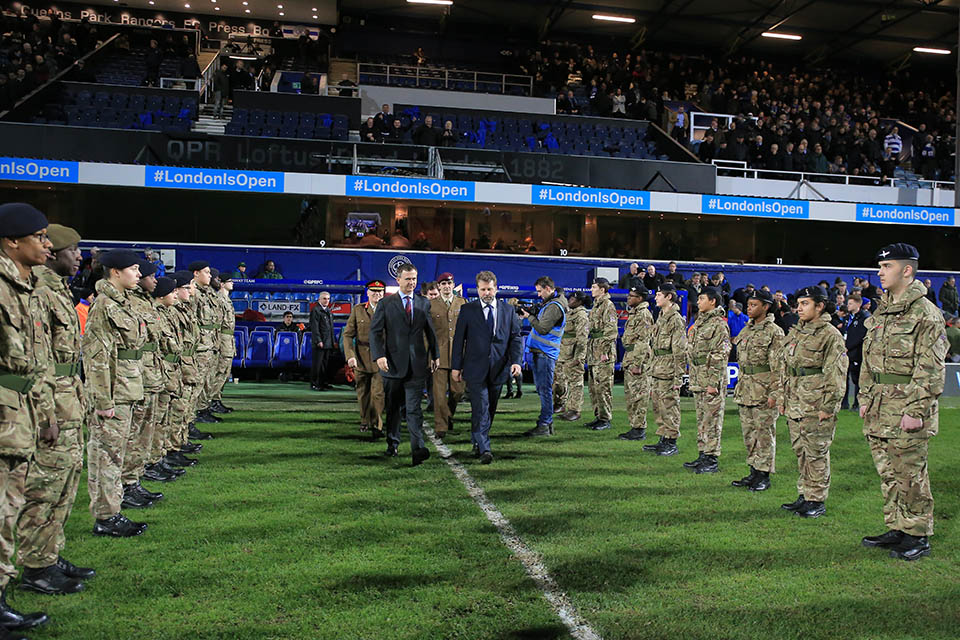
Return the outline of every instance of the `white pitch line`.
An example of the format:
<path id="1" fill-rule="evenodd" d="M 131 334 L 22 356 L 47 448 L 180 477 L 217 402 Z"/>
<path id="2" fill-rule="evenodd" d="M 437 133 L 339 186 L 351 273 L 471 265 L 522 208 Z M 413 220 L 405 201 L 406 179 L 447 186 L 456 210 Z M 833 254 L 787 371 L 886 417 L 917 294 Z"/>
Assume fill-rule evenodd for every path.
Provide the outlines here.
<path id="1" fill-rule="evenodd" d="M 550 604 L 557 615 L 576 640 L 602 640 L 600 636 L 579 613 L 549 573 L 539 554 L 525 544 L 516 532 L 511 523 L 487 497 L 484 491 L 476 482 L 461 463 L 457 461 L 448 447 L 435 437 L 434 432 L 424 429 L 425 433 L 473 499 L 497 530 L 504 545 L 514 554 Z"/>

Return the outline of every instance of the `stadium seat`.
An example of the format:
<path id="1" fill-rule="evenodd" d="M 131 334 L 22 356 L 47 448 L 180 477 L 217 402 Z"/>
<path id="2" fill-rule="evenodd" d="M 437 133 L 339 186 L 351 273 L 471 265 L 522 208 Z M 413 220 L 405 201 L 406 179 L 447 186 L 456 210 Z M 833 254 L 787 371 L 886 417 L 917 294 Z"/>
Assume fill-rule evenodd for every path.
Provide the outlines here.
<path id="1" fill-rule="evenodd" d="M 300 366 L 310 368 L 312 364 L 312 341 L 310 332 L 305 332 L 301 338 L 300 353 Z"/>
<path id="2" fill-rule="evenodd" d="M 262 331 L 255 330 L 251 333 L 246 351 L 245 364 L 246 368 L 255 367 L 267 367 L 271 366 L 271 357 L 273 350 L 273 337 L 272 332 Z"/>
<path id="3" fill-rule="evenodd" d="M 234 367 L 243 367 L 245 362 L 246 348 L 246 332 L 241 330 L 234 330 L 235 354 L 232 365 Z"/>
<path id="4" fill-rule="evenodd" d="M 272 362 L 272 367 L 282 367 L 297 364 L 300 359 L 300 351 L 297 334 L 296 332 L 286 331 L 282 331 L 277 333 Z"/>

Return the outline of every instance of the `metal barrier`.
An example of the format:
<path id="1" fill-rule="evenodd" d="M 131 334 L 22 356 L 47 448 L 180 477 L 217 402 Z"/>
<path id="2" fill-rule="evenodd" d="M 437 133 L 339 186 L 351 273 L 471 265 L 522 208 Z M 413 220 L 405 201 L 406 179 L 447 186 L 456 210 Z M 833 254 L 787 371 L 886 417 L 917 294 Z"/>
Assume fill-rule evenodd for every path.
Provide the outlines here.
<path id="1" fill-rule="evenodd" d="M 484 92 L 480 85 L 497 85 L 502 93 L 507 94 L 514 88 L 520 88 L 522 95 L 531 96 L 533 91 L 533 77 L 527 75 L 505 74 L 436 67 L 412 66 L 388 64 L 358 63 L 358 80 L 362 75 L 382 78 L 384 85 L 397 84 L 430 89 L 446 89 L 459 90 L 464 83 L 475 91 Z"/>
<path id="2" fill-rule="evenodd" d="M 720 130 L 724 130 L 729 127 L 730 123 L 739 117 L 737 115 L 703 112 L 690 112 L 689 142 L 693 143 L 703 139 L 705 131 L 710 128 L 710 124 L 715 117 L 717 119 Z M 758 118 L 751 116 L 746 119 L 757 122 Z"/>
<path id="3" fill-rule="evenodd" d="M 890 178 L 863 176 L 857 176 L 845 174 L 831 174 L 778 170 L 755 169 L 747 167 L 747 162 L 741 161 L 714 159 L 711 163 L 718 168 L 718 175 L 758 179 L 768 179 L 829 183 L 864 186 L 896 186 L 896 178 Z"/>

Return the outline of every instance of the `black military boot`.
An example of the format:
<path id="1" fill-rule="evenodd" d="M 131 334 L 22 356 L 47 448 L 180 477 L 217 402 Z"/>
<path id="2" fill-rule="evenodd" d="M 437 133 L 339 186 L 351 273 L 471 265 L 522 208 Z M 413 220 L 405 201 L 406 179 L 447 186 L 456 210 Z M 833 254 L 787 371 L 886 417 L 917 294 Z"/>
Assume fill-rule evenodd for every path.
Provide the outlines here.
<path id="1" fill-rule="evenodd" d="M 153 502 L 157 502 L 162 499 L 163 499 L 164 495 L 159 492 L 151 492 L 145 488 L 138 482 L 135 486 L 134 492 L 135 491 L 144 498 Z"/>
<path id="2" fill-rule="evenodd" d="M 194 424 L 191 423 L 188 430 L 188 436 L 190 440 L 208 440 L 213 439 L 213 435 L 207 432 L 203 432 L 197 429 Z"/>
<path id="3" fill-rule="evenodd" d="M 590 427 L 592 431 L 597 431 L 606 430 L 611 428 L 611 423 L 607 420 L 602 420 Z"/>
<path id="4" fill-rule="evenodd" d="M 207 419 L 213 423 L 222 423 L 223 419 L 215 415 L 209 407 L 200 412 L 207 418 Z"/>
<path id="5" fill-rule="evenodd" d="M 628 441 L 633 441 L 644 440 L 646 437 L 646 433 L 645 429 L 641 428 L 641 429 L 632 428 L 624 433 L 618 435 L 618 439 Z"/>
<path id="6" fill-rule="evenodd" d="M 135 488 L 136 485 L 126 485 L 123 489 L 123 497 L 121 505 L 124 508 L 146 508 L 151 507 L 154 503 L 137 492 Z"/>
<path id="7" fill-rule="evenodd" d="M 595 418 L 594 420 L 584 425 L 585 427 L 586 428 L 591 429 L 602 422 L 599 418 Z"/>
<path id="8" fill-rule="evenodd" d="M 221 400 L 217 400 L 212 402 L 210 408 L 213 413 L 225 414 L 230 413 L 235 410 L 224 405 Z"/>
<path id="9" fill-rule="evenodd" d="M 930 554 L 931 547 L 927 536 L 919 537 L 904 533 L 901 542 L 890 550 L 890 557 L 910 561 L 916 560 Z"/>
<path id="10" fill-rule="evenodd" d="M 59 570 L 69 577 L 80 580 L 85 580 L 90 579 L 96 576 L 96 571 L 91 568 L 78 567 L 62 557 L 58 556 L 56 564 Z"/>
<path id="11" fill-rule="evenodd" d="M 661 435 L 657 443 L 644 445 L 642 447 L 643 451 L 656 453 L 658 449 L 664 441 L 666 439 Z"/>
<path id="12" fill-rule="evenodd" d="M 790 503 L 785 503 L 781 505 L 781 508 L 790 511 L 796 511 L 802 507 L 805 502 L 804 496 L 801 493 L 794 502 Z"/>
<path id="13" fill-rule="evenodd" d="M 106 520 L 96 520 L 93 530 L 94 535 L 120 537 L 133 537 L 141 534 L 146 530 L 148 525 L 145 523 L 139 523 L 131 521 L 121 514 L 117 514 Z"/>
<path id="14" fill-rule="evenodd" d="M 770 477 L 770 473 L 766 471 L 756 471 L 757 475 L 753 482 L 748 486 L 749 490 L 755 492 L 764 491 L 770 488 L 771 484 Z"/>
<path id="15" fill-rule="evenodd" d="M 20 585 L 21 589 L 33 591 L 49 595 L 62 595 L 76 593 L 84 589 L 84 584 L 80 581 L 69 577 L 59 570 L 55 564 L 42 568 L 25 568 Z"/>
<path id="16" fill-rule="evenodd" d="M 548 436 L 552 435 L 552 425 L 538 424 L 535 428 L 524 432 L 524 435 L 528 437 L 537 437 Z"/>
<path id="17" fill-rule="evenodd" d="M 717 456 L 708 455 L 704 455 L 702 461 L 693 469 L 695 473 L 699 474 L 710 473 L 715 473 L 719 472 L 718 460 Z"/>
<path id="18" fill-rule="evenodd" d="M 695 469 L 703 460 L 705 455 L 702 451 L 698 453 L 698 458 L 692 461 L 683 463 L 683 467 L 689 469 Z"/>
<path id="19" fill-rule="evenodd" d="M 14 609 L 7 604 L 5 594 L 5 590 L 0 590 L 0 625 L 7 630 L 11 631 L 31 629 L 47 623 L 49 619 L 47 615 L 39 612 L 37 613 L 23 614 Z"/>
<path id="20" fill-rule="evenodd" d="M 657 455 L 664 456 L 672 456 L 678 454 L 679 450 L 676 444 L 676 439 L 664 438 L 658 445 Z"/>
<path id="21" fill-rule="evenodd" d="M 146 466 L 142 478 L 150 481 L 159 482 L 170 482 L 176 480 L 177 476 L 168 473 L 162 470 L 161 466 L 154 464 Z"/>
<path id="22" fill-rule="evenodd" d="M 892 548 L 898 546 L 902 541 L 904 536 L 903 532 L 896 530 L 889 530 L 883 534 L 876 536 L 872 536 L 864 537 L 861 542 L 863 547 L 871 547 Z"/>
<path id="23" fill-rule="evenodd" d="M 754 467 L 750 466 L 750 474 L 738 480 L 731 481 L 731 485 L 735 487 L 749 487 L 755 480 L 758 473 Z"/>
<path id="24" fill-rule="evenodd" d="M 188 441 L 179 448 L 182 453 L 189 454 L 197 453 L 201 451 L 204 445 L 197 443 L 193 443 Z"/>
<path id="25" fill-rule="evenodd" d="M 198 411 L 195 417 L 195 422 L 208 424 L 213 423 L 221 422 L 222 420 L 205 411 Z"/>
<path id="26" fill-rule="evenodd" d="M 29 640 L 28 636 L 23 636 L 16 632 L 12 632 L 8 630 L 4 627 L 0 626 L 0 640 Z"/>
<path id="27" fill-rule="evenodd" d="M 158 468 L 165 472 L 174 476 L 174 478 L 178 478 L 186 473 L 185 469 L 180 468 L 169 465 L 166 461 L 166 458 L 162 458 L 158 464 Z"/>
<path id="28" fill-rule="evenodd" d="M 199 462 L 197 459 L 189 458 L 179 451 L 172 451 L 167 454 L 164 459 L 168 465 L 179 467 L 189 467 L 196 466 Z"/>
<path id="29" fill-rule="evenodd" d="M 816 518 L 825 514 L 825 506 L 823 502 L 813 501 L 806 501 L 795 511 L 795 515 L 806 518 Z"/>

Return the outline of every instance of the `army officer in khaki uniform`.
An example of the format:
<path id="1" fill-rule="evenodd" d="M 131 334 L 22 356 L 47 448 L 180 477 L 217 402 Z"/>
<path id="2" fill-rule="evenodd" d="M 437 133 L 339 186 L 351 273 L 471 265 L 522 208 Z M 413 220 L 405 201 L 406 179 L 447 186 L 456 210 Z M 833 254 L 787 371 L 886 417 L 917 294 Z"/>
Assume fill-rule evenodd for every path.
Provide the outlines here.
<path id="1" fill-rule="evenodd" d="M 381 280 L 371 280 L 366 285 L 367 302 L 354 306 L 342 332 L 344 352 L 348 365 L 353 369 L 359 409 L 361 417 L 362 430 L 369 429 L 374 440 L 383 437 L 382 415 L 384 407 L 384 393 L 382 381 L 378 368 L 370 355 L 369 336 L 370 324 L 377 305 L 383 297 L 386 285 Z"/>

